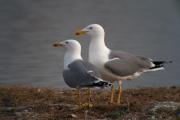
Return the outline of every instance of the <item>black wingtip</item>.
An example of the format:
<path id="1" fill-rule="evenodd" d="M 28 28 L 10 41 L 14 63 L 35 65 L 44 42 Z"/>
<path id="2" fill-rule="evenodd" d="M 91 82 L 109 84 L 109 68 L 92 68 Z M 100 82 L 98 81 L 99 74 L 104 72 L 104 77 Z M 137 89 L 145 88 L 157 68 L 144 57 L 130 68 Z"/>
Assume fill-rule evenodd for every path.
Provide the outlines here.
<path id="1" fill-rule="evenodd" d="M 153 61 L 153 63 L 157 66 L 163 66 L 165 64 L 173 63 L 173 61 Z"/>
<path id="2" fill-rule="evenodd" d="M 94 84 L 94 86 L 101 87 L 102 88 L 111 86 L 112 84 L 108 82 L 104 81 L 100 81 L 92 84 Z"/>

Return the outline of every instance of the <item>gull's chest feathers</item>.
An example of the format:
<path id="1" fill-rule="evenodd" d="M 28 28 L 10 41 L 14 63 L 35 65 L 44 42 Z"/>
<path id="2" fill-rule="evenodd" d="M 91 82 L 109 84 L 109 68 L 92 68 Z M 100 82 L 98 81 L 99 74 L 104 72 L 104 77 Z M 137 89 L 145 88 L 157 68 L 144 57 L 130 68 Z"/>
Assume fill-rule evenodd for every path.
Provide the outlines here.
<path id="1" fill-rule="evenodd" d="M 91 44 L 89 51 L 89 62 L 90 62 L 100 69 L 104 67 L 104 63 L 106 63 L 109 59 L 109 55 L 110 51 L 107 49 L 101 48 L 96 46 L 92 46 Z"/>
<path id="2" fill-rule="evenodd" d="M 76 60 L 82 60 L 82 58 L 80 54 L 75 54 L 77 53 L 71 54 L 71 52 L 66 52 L 64 58 L 64 69 L 69 69 L 68 66 L 69 64 Z"/>

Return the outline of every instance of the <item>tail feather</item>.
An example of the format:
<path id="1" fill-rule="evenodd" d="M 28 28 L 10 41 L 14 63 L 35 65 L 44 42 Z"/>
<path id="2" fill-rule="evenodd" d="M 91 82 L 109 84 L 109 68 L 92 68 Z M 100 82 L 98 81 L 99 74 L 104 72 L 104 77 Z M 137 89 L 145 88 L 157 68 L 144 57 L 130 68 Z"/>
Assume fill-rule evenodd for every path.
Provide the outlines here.
<path id="1" fill-rule="evenodd" d="M 93 82 L 90 86 L 95 87 L 101 87 L 102 88 L 107 87 L 113 85 L 109 82 L 105 81 L 102 79 L 98 77 L 91 74 L 88 74 L 93 78 L 97 80 Z"/>
<path id="2" fill-rule="evenodd" d="M 164 65 L 165 64 L 172 63 L 172 61 L 151 61 L 156 65 Z"/>
<path id="3" fill-rule="evenodd" d="M 164 65 L 167 64 L 172 63 L 172 61 L 152 61 L 152 62 L 155 66 L 150 68 L 149 70 L 151 71 L 155 71 L 164 69 Z"/>
<path id="4" fill-rule="evenodd" d="M 111 83 L 104 81 L 98 80 L 96 81 L 95 81 L 92 83 L 84 85 L 81 85 L 81 87 L 92 87 L 93 88 L 94 87 L 103 88 L 113 85 Z"/>
<path id="5" fill-rule="evenodd" d="M 93 81 L 90 82 L 85 84 L 81 84 L 81 87 L 96 87 L 103 88 L 113 85 L 109 82 L 105 81 L 102 79 L 98 77 L 91 74 L 88 74 L 92 77 L 91 78 Z M 93 80 L 93 79 L 94 79 L 95 80 Z"/>
<path id="6" fill-rule="evenodd" d="M 162 67 L 164 67 L 165 63 L 166 64 L 172 63 L 172 61 L 152 61 L 155 66 L 150 69 L 152 69 Z"/>
<path id="7" fill-rule="evenodd" d="M 111 86 L 112 84 L 108 82 L 104 81 L 97 81 L 93 83 L 93 86 L 104 88 L 105 87 Z"/>

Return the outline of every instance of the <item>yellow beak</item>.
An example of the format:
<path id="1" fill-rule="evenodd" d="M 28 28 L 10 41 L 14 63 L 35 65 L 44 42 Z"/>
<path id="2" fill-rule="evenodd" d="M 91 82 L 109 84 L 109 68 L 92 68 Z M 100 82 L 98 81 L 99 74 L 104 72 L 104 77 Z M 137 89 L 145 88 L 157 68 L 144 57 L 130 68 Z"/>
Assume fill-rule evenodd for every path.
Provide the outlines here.
<path id="1" fill-rule="evenodd" d="M 60 43 L 54 43 L 53 46 L 56 47 L 63 47 L 64 45 Z"/>
<path id="2" fill-rule="evenodd" d="M 87 31 L 79 30 L 81 31 L 78 31 L 74 34 L 77 36 L 84 35 L 88 32 Z"/>

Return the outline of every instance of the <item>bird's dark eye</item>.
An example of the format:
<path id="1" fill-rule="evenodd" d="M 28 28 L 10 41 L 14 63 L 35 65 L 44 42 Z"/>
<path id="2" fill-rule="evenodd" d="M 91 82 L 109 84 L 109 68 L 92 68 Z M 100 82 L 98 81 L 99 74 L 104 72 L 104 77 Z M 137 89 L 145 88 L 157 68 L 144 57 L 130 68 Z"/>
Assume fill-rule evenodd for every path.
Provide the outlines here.
<path id="1" fill-rule="evenodd" d="M 70 42 L 66 41 L 65 43 L 68 44 Z"/>
<path id="2" fill-rule="evenodd" d="M 94 27 L 90 27 L 88 28 L 92 30 L 93 28 Z"/>

